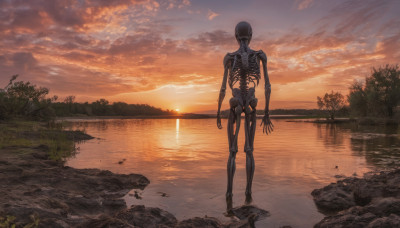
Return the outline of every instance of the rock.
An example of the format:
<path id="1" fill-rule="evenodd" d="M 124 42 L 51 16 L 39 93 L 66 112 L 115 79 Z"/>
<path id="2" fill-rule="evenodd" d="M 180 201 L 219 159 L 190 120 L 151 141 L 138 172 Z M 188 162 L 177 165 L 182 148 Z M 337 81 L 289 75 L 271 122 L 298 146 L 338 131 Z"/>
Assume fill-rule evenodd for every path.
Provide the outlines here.
<path id="1" fill-rule="evenodd" d="M 106 199 L 102 202 L 102 206 L 106 207 L 110 212 L 116 212 L 126 208 L 127 206 L 125 200 L 120 198 L 121 199 Z"/>
<path id="2" fill-rule="evenodd" d="M 367 227 L 368 228 L 383 228 L 383 227 L 387 228 L 400 227 L 400 218 L 398 215 L 392 214 L 390 216 L 386 217 L 378 218 L 372 221 Z"/>
<path id="3" fill-rule="evenodd" d="M 342 227 L 384 227 L 400 227 L 398 226 L 391 226 L 391 224 L 400 224 L 400 199 L 392 198 L 380 198 L 382 199 L 377 199 L 372 203 L 366 207 L 356 206 L 349 209 L 343 211 L 333 216 L 325 217 L 322 221 L 315 225 L 315 228 Z M 382 226 L 385 224 L 390 224 L 390 226 Z"/>
<path id="4" fill-rule="evenodd" d="M 133 206 L 129 209 L 118 212 L 115 216 L 115 218 L 126 222 L 131 225 L 145 228 L 158 227 L 162 225 L 164 226 L 171 227 L 175 226 L 177 223 L 177 219 L 173 215 L 168 212 L 161 209 L 157 208 L 146 207 L 142 205 Z"/>
<path id="5" fill-rule="evenodd" d="M 134 197 L 137 199 L 142 199 L 141 195 L 139 195 L 138 191 L 134 191 Z"/>
<path id="6" fill-rule="evenodd" d="M 185 220 L 184 220 L 178 223 L 177 228 L 219 228 L 224 226 L 215 218 L 209 217 L 202 218 L 198 217 L 197 217 L 189 219 Z"/>
<path id="7" fill-rule="evenodd" d="M 166 193 L 162 192 L 158 192 L 158 194 L 160 194 L 160 196 L 164 197 L 168 197 L 170 196 Z"/>
<path id="8" fill-rule="evenodd" d="M 347 179 L 342 181 L 338 181 L 337 184 L 331 184 L 321 189 L 316 189 L 310 194 L 314 197 L 314 201 L 320 211 L 324 213 L 336 212 L 345 209 L 349 208 L 356 205 L 354 201 L 354 197 L 353 196 L 351 187 L 347 183 Z"/>
<path id="9" fill-rule="evenodd" d="M 76 228 L 88 228 L 86 227 L 95 228 L 102 228 L 106 227 L 119 228 L 134 228 L 135 226 L 129 224 L 124 221 L 105 215 L 102 215 L 95 219 L 91 219 L 83 223 L 76 226 Z"/>
<path id="10" fill-rule="evenodd" d="M 328 213 L 337 212 L 351 207 L 356 205 L 360 206 L 364 206 L 370 203 L 374 198 L 387 197 L 400 197 L 400 169 L 390 172 L 380 172 L 379 174 L 371 175 L 373 174 L 368 175 L 364 178 L 356 178 L 354 177 L 345 179 L 329 185 L 321 189 L 316 189 L 311 193 L 318 208 L 322 212 L 328 214 Z"/>
<path id="11" fill-rule="evenodd" d="M 370 213 L 365 214 L 361 214 L 359 213 L 360 207 L 356 206 L 341 212 L 338 214 L 334 216 L 326 217 L 321 221 L 314 226 L 314 228 L 354 228 L 358 227 L 362 228 L 367 226 L 368 223 L 372 221 L 375 217 L 376 216 Z"/>
<path id="12" fill-rule="evenodd" d="M 382 172 L 375 174 L 368 173 L 362 178 L 347 178 L 342 181 L 329 185 L 321 189 L 317 189 L 312 192 L 313 197 L 316 204 L 320 210 L 325 209 L 329 211 L 341 211 L 325 218 L 314 226 L 317 228 L 332 227 L 400 227 L 400 169 L 397 170 Z"/>
<path id="13" fill-rule="evenodd" d="M 342 175 L 341 175 L 335 175 L 334 177 L 338 179 L 341 179 L 346 177 Z"/>
<path id="14" fill-rule="evenodd" d="M 391 214 L 395 214 L 400 215 L 400 200 L 399 198 L 387 197 L 389 198 L 384 198 L 378 199 L 373 202 L 369 205 L 363 208 L 364 211 L 370 212 L 378 216 L 388 216 Z"/>
<path id="15" fill-rule="evenodd" d="M 68 200 L 67 198 L 66 203 L 69 207 L 69 212 L 76 215 L 83 214 L 96 214 L 100 212 L 101 212 L 101 206 L 99 202 L 97 200 L 89 198 L 83 197 L 74 197 L 69 199 Z"/>
<path id="16" fill-rule="evenodd" d="M 254 221 L 257 221 L 265 218 L 269 216 L 270 215 L 269 212 L 262 209 L 256 207 L 252 205 L 244 205 L 244 206 L 233 208 L 232 211 L 233 215 L 240 219 L 240 220 L 249 219 L 249 218 Z"/>

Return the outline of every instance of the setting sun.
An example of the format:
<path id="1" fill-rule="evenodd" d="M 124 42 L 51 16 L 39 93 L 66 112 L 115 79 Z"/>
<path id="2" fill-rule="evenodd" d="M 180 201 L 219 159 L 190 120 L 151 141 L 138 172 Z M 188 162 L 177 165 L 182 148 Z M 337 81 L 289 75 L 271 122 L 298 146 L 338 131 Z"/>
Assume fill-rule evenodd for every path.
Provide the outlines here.
<path id="1" fill-rule="evenodd" d="M 178 108 L 174 110 L 177 112 L 179 112 L 181 110 Z"/>

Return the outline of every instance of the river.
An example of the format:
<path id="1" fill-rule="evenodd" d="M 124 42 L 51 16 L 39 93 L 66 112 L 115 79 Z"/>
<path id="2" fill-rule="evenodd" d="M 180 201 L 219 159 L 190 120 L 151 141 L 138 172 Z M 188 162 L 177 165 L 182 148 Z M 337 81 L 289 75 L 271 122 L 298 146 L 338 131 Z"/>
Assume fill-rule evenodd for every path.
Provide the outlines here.
<path id="1" fill-rule="evenodd" d="M 76 129 L 83 129 L 95 139 L 78 144 L 79 150 L 75 157 L 68 159 L 67 165 L 76 168 L 94 168 L 105 169 L 118 173 L 141 173 L 152 182 L 142 191 L 137 191 L 140 199 L 135 198 L 133 191 L 125 197 L 128 205 L 141 204 L 151 207 L 159 207 L 172 213 L 180 220 L 197 216 L 202 217 L 206 215 L 216 217 L 225 222 L 231 218 L 225 216 L 226 167 L 228 156 L 228 147 L 226 131 L 226 120 L 223 120 L 224 129 L 218 130 L 215 119 L 111 119 L 103 120 L 97 119 L 87 120 L 71 119 L 71 128 Z M 254 155 L 256 167 L 253 184 L 253 204 L 270 212 L 271 216 L 256 223 L 257 227 L 279 227 L 285 225 L 296 227 L 311 227 L 324 217 L 317 209 L 310 194 L 313 189 L 322 187 L 338 180 L 338 176 L 361 176 L 366 172 L 398 165 L 400 158 L 400 138 L 398 130 L 392 127 L 360 127 L 354 124 L 318 124 L 303 122 L 289 122 L 283 119 L 273 120 L 275 131 L 270 135 L 263 134 L 259 126 L 256 131 Z M 246 185 L 244 142 L 244 128 L 239 133 L 239 151 L 237 155 L 233 194 L 233 207 L 243 205 L 245 198 L 244 194 Z"/>

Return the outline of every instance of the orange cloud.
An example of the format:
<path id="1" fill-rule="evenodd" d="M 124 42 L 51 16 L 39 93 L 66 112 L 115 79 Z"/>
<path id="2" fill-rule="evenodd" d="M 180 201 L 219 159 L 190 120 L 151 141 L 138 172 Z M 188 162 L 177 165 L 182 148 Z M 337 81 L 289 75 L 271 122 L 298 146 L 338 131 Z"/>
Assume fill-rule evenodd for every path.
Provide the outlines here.
<path id="1" fill-rule="evenodd" d="M 53 93 L 63 96 L 74 94 L 80 101 L 97 99 L 103 97 L 113 101 L 120 99 L 129 102 L 148 103 L 166 108 L 180 104 L 181 109 L 188 111 L 214 109 L 223 73 L 222 59 L 226 53 L 235 51 L 238 47 L 231 27 L 212 27 L 187 32 L 179 26 L 189 18 L 170 16 L 168 12 L 176 13 L 184 7 L 195 7 L 188 1 L 164 1 L 142 0 L 84 1 L 64 0 L 50 1 L 34 0 L 1 2 L 0 25 L 0 68 L 2 73 L 0 84 L 4 85 L 8 80 L 8 76 L 19 73 L 22 79 L 50 88 Z M 371 67 L 398 62 L 400 55 L 400 33 L 393 29 L 393 25 L 400 22 L 397 18 L 382 19 L 388 3 L 378 4 L 372 0 L 365 3 L 340 3 L 307 29 L 295 28 L 286 29 L 273 34 L 256 33 L 250 45 L 253 49 L 265 51 L 268 56 L 268 67 L 273 90 L 271 104 L 272 108 L 297 107 L 315 107 L 315 97 L 330 90 L 339 90 L 346 94 L 349 84 L 355 79 L 363 78 L 369 73 Z M 312 1 L 298 1 L 298 8 L 312 10 Z M 257 95 L 263 105 L 262 84 L 257 91 Z M 217 14 L 210 10 L 208 16 L 211 21 Z M 203 14 L 201 19 L 209 23 L 216 23 L 205 19 Z M 166 18 L 158 18 L 161 13 Z M 253 28 L 256 32 L 258 27 Z"/>

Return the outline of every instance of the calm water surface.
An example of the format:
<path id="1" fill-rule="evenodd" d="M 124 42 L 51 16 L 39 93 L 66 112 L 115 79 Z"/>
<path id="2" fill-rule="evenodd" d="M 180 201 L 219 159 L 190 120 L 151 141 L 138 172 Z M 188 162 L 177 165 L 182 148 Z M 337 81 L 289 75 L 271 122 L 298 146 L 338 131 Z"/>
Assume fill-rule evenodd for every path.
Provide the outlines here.
<path id="1" fill-rule="evenodd" d="M 178 120 L 166 119 L 133 119 L 113 120 L 72 120 L 72 128 L 85 130 L 96 139 L 79 144 L 80 150 L 76 157 L 69 159 L 67 165 L 77 168 L 97 168 L 110 170 L 117 173 L 141 173 L 152 182 L 144 190 L 138 192 L 142 199 L 133 198 L 133 191 L 125 197 L 128 205 L 137 204 L 164 209 L 174 214 L 179 220 L 204 215 L 216 217 L 223 221 L 231 219 L 223 215 L 226 209 L 225 195 L 226 187 L 226 166 L 228 155 L 226 128 L 218 130 L 214 119 L 193 120 L 189 119 Z M 378 127 L 361 128 L 350 125 L 335 125 L 298 122 L 288 122 L 284 120 L 274 120 L 275 131 L 267 137 L 259 126 L 256 133 L 254 154 L 256 167 L 253 185 L 253 204 L 270 212 L 271 216 L 255 224 L 259 227 L 279 227 L 285 225 L 296 227 L 311 227 L 323 218 L 315 206 L 310 194 L 312 190 L 336 181 L 335 175 L 351 176 L 356 175 L 360 176 L 364 173 L 379 168 L 384 168 L 399 165 L 400 149 L 400 137 L 397 129 Z M 233 195 L 233 207 L 242 205 L 245 199 L 244 195 L 246 180 L 245 169 L 244 136 L 242 128 L 240 132 Z M 123 164 L 117 163 L 125 158 Z"/>

